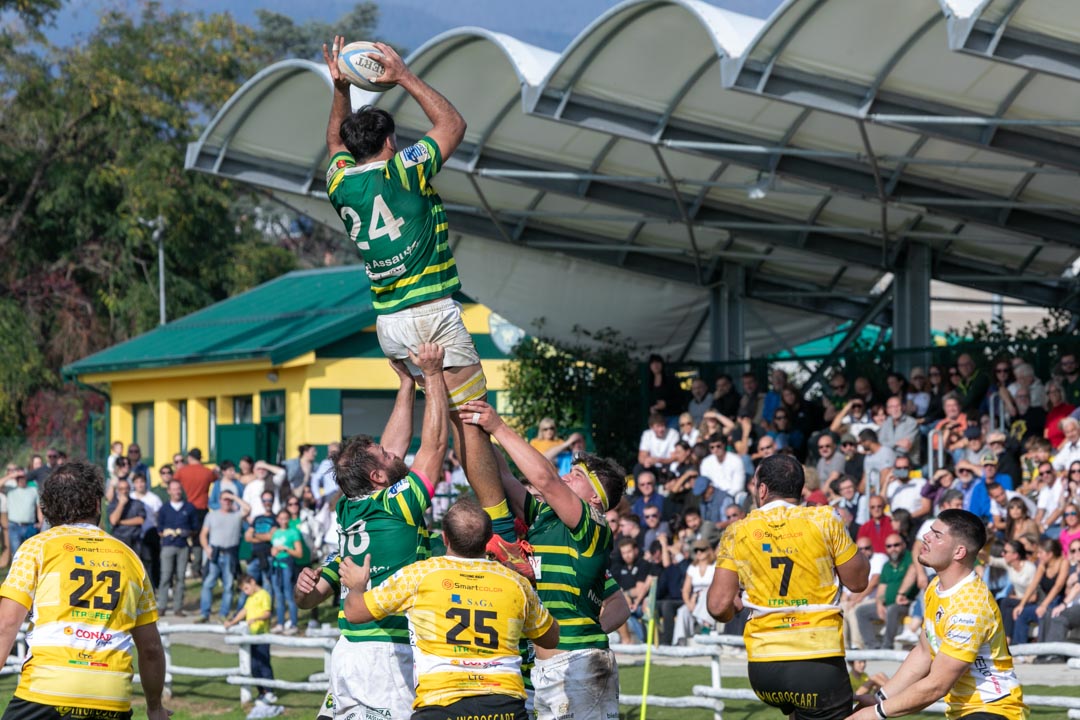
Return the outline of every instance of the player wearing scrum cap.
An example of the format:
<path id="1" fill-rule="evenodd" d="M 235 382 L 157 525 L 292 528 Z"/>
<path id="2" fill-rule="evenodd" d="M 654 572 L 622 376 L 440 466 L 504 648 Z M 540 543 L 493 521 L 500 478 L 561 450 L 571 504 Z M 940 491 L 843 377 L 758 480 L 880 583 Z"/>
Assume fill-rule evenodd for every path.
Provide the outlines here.
<path id="1" fill-rule="evenodd" d="M 488 403 L 473 401 L 462 407 L 463 419 L 491 433 L 543 498 L 541 502 L 519 482 L 504 474 L 504 485 L 510 504 L 530 528 L 525 538 L 532 546 L 537 588 L 540 598 L 560 624 L 560 640 L 554 651 L 536 647 L 536 662 L 531 674 L 535 692 L 535 708 L 541 720 L 563 717 L 618 719 L 618 672 L 613 653 L 609 649 L 605 628 L 613 625 L 606 617 L 601 621 L 607 566 L 614 539 L 603 514 L 620 501 L 625 487 L 626 472 L 613 461 L 586 453 L 576 457 L 569 473 L 561 478 L 550 461 L 507 426 Z"/>
<path id="2" fill-rule="evenodd" d="M 394 118 L 385 110 L 368 105 L 351 112 L 351 86 L 337 66 L 344 39 L 337 35 L 330 50 L 324 45 L 324 58 L 335 88 L 326 139 L 331 160 L 326 179 L 328 197 L 362 255 L 370 282 L 372 305 L 377 314 L 377 336 L 387 358 L 405 361 L 414 376 L 422 374 L 407 358 L 423 342 L 437 343 L 445 350 L 444 368 L 456 448 L 477 499 L 493 519 L 494 533 L 488 552 L 528 577 L 532 568 L 518 546 L 489 438 L 481 429 L 461 423 L 458 411 L 463 402 L 486 398 L 486 381 L 474 343 L 463 322 L 460 305 L 451 296 L 461 287 L 454 258 L 448 245 L 448 222 L 442 201 L 430 182 L 464 138 L 466 121 L 447 99 L 414 74 L 391 47 L 376 42 L 384 72 L 379 83 L 396 83 L 417 102 L 433 126 L 417 143 L 399 149 Z"/>

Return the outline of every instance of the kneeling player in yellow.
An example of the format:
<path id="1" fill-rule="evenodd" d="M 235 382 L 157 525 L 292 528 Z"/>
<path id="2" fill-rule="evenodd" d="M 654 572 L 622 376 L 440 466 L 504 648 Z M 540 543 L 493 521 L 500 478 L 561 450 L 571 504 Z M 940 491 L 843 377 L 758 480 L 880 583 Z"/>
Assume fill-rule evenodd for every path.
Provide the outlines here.
<path id="1" fill-rule="evenodd" d="M 485 548 L 492 534 L 491 518 L 478 505 L 460 501 L 449 510 L 443 522 L 447 555 L 420 561 L 402 569 L 378 586 L 366 591 L 369 575 L 370 555 L 360 567 L 347 557 L 340 566 L 341 583 L 349 589 L 343 608 L 348 622 L 365 623 L 405 611 L 415 635 L 414 653 L 418 685 L 413 720 L 464 720 L 475 717 L 526 720 L 525 693 L 520 667 L 519 641 L 525 636 L 541 647 L 552 648 L 558 644 L 559 628 L 527 580 L 495 561 L 486 559 Z"/>
<path id="2" fill-rule="evenodd" d="M 841 583 L 854 592 L 862 592 L 868 584 L 869 563 L 858 551 L 834 508 L 799 506 L 805 479 L 802 466 L 791 456 L 777 455 L 763 459 L 749 487 L 757 507 L 745 518 L 730 525 L 721 537 L 715 574 L 707 596 L 708 612 L 724 623 L 734 617 L 741 585 L 741 604 L 753 611 L 744 629 L 750 685 L 760 699 L 798 720 L 840 720 L 849 714 L 854 700 L 844 658 L 842 614 L 839 603 Z"/>
<path id="3" fill-rule="evenodd" d="M 987 541 L 985 523 L 975 515 L 962 509 L 943 510 L 923 538 L 917 561 L 938 572 L 925 591 L 924 631 L 920 641 L 890 680 L 873 696 L 859 696 L 860 703 L 867 705 L 851 716 L 851 720 L 875 720 L 906 715 L 922 709 L 944 696 L 947 720 L 1026 720 L 1028 712 L 1008 648 L 998 605 L 983 581 L 974 571 L 977 555 Z"/>
<path id="4" fill-rule="evenodd" d="M 148 720 L 167 720 L 169 713 L 160 704 L 165 676 L 165 658 L 156 624 L 157 614 L 153 589 L 139 557 L 130 548 L 98 527 L 105 484 L 101 469 L 82 462 L 70 462 L 54 470 L 40 490 L 41 511 L 52 528 L 29 539 L 19 547 L 0 592 L 0 656 L 6 658 L 20 626 L 30 610 L 30 627 L 26 636 L 29 651 L 14 694 L 3 715 L 4 720 L 122 720 L 132 718 L 132 650 L 136 648 Z"/>

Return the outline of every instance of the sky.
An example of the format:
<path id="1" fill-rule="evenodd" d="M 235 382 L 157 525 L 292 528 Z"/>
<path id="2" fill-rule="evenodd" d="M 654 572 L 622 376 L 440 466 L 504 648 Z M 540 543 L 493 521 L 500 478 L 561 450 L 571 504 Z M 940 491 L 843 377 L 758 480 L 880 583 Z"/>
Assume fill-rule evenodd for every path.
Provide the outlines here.
<path id="1" fill-rule="evenodd" d="M 437 34 L 461 26 L 477 26 L 507 34 L 551 50 L 560 51 L 593 20 L 619 2 L 612 0 L 468 0 L 378 0 L 381 16 L 378 34 L 401 47 L 414 49 Z M 346 14 L 355 4 L 355 0 L 324 0 L 318 3 L 302 3 L 292 0 L 161 0 L 162 7 L 197 12 L 217 12 L 228 10 L 244 22 L 255 23 L 255 9 L 261 8 L 287 15 L 300 23 L 311 18 L 329 23 Z M 136 8 L 138 3 L 129 0 L 68 0 L 57 18 L 56 27 L 47 34 L 60 45 L 87 33 L 95 26 L 102 10 L 117 7 Z M 729 10 L 757 17 L 766 17 L 780 5 L 783 0 L 710 0 L 710 4 Z"/>

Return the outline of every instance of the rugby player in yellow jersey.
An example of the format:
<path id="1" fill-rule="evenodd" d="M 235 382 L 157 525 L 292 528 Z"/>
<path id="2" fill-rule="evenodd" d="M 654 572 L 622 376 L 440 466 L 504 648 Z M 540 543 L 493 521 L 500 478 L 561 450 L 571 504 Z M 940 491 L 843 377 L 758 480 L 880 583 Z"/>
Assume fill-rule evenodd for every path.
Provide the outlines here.
<path id="1" fill-rule="evenodd" d="M 853 695 L 844 659 L 843 623 L 840 602 L 840 583 L 853 592 L 862 592 L 868 584 L 869 562 L 859 553 L 834 508 L 799 506 L 805 481 L 803 467 L 791 456 L 777 455 L 763 459 L 749 485 L 756 507 L 747 517 L 728 526 L 721 539 L 714 578 L 707 595 L 707 608 L 721 623 L 731 620 L 740 604 L 752 610 L 744 628 L 750 685 L 762 701 L 783 711 L 795 720 L 840 720 L 852 712 Z"/>
<path id="2" fill-rule="evenodd" d="M 369 591 L 370 555 L 361 567 L 347 557 L 340 565 L 341 583 L 350 590 L 343 606 L 346 617 L 351 623 L 366 623 L 397 613 L 406 613 L 413 629 L 417 690 L 413 720 L 469 720 L 475 718 L 526 720 L 525 690 L 521 674 L 520 639 L 529 637 L 538 647 L 555 648 L 559 638 L 559 625 L 541 603 L 536 591 L 522 576 L 485 556 L 485 547 L 493 532 L 490 518 L 478 505 L 460 501 L 449 510 L 444 520 L 445 556 L 419 561 L 402 569 Z"/>
<path id="3" fill-rule="evenodd" d="M 98 528 L 105 482 L 100 468 L 75 461 L 55 469 L 40 489 L 41 512 L 52 527 L 21 544 L 0 591 L 0 653 L 7 658 L 20 626 L 29 611 L 28 651 L 14 695 L 3 714 L 3 720 L 120 720 L 132 717 L 132 648 L 137 648 L 141 681 L 150 720 L 166 720 L 169 714 L 160 703 L 165 675 L 165 658 L 156 624 L 157 614 L 154 592 L 140 559 L 128 546 Z"/>
<path id="4" fill-rule="evenodd" d="M 925 608 L 922 637 L 894 675 L 874 696 L 859 696 L 860 704 L 867 705 L 851 716 L 851 720 L 875 720 L 906 715 L 917 711 L 944 697 L 947 720 L 1026 720 L 1028 712 L 1008 648 L 998 605 L 983 581 L 974 571 L 977 555 L 987 541 L 985 522 L 964 509 L 943 510 L 923 538 L 917 561 L 938 572 L 924 593 Z"/>
<path id="5" fill-rule="evenodd" d="M 421 383 L 423 373 L 408 358 L 423 343 L 436 343 L 445 349 L 444 368 L 455 446 L 475 495 L 493 519 L 495 532 L 489 551 L 531 579 L 533 570 L 517 541 L 496 466 L 494 452 L 486 432 L 463 423 L 458 411 L 465 401 L 486 398 L 486 382 L 477 351 L 453 295 L 461 286 L 448 238 L 448 223 L 443 202 L 430 182 L 464 139 L 466 120 L 446 98 L 412 72 L 392 47 L 376 42 L 384 72 L 377 81 L 399 85 L 419 105 L 433 126 L 415 144 L 399 149 L 393 115 L 369 104 L 351 112 L 351 84 L 341 73 L 337 63 L 345 38 L 336 35 L 331 47 L 322 49 L 334 90 L 326 137 L 330 161 L 326 179 L 328 197 L 363 257 L 370 285 L 372 306 L 378 315 L 376 329 L 381 349 L 388 358 L 402 360 Z"/>

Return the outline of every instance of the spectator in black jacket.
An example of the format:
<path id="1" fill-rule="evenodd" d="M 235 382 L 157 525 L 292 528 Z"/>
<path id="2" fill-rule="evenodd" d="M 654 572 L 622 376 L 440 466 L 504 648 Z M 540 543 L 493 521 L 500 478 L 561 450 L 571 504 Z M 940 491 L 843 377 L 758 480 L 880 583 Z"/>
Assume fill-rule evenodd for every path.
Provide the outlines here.
<path id="1" fill-rule="evenodd" d="M 157 523 L 160 539 L 161 580 L 157 592 L 157 604 L 160 611 L 164 614 L 167 604 L 170 588 L 173 590 L 173 613 L 178 616 L 183 616 L 183 597 L 188 559 L 190 539 L 196 536 L 199 530 L 198 513 L 192 504 L 183 499 L 183 489 L 179 481 L 173 480 L 168 483 L 169 502 L 163 504 L 158 514 Z"/>

